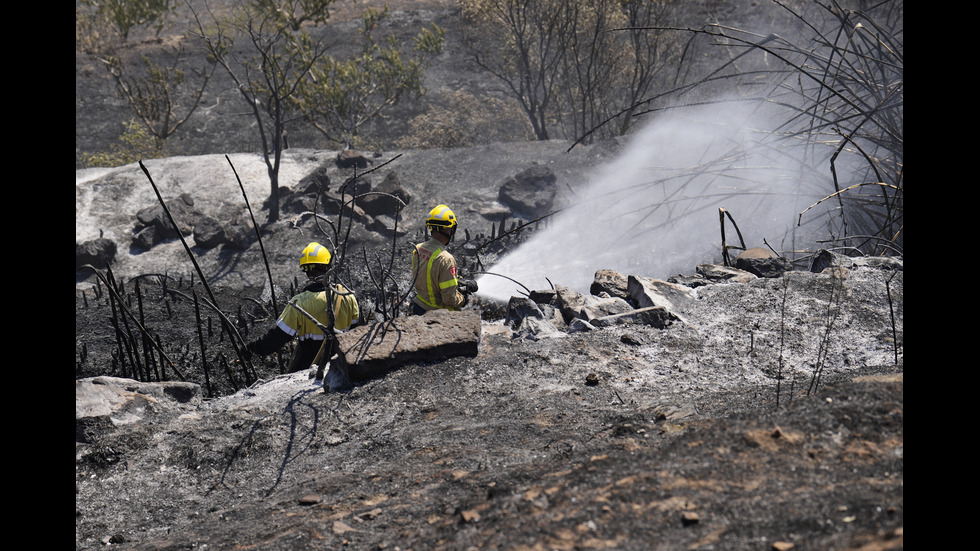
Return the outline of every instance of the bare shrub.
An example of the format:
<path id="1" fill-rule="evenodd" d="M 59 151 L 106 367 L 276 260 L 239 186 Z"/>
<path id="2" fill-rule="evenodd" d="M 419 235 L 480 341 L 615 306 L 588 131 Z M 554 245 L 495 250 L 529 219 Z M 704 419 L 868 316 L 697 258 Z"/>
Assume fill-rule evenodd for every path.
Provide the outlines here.
<path id="1" fill-rule="evenodd" d="M 445 106 L 430 106 L 427 112 L 412 119 L 409 135 L 397 141 L 398 147 L 409 149 L 447 148 L 468 146 L 499 141 L 520 141 L 533 139 L 533 132 L 519 108 L 514 102 L 495 98 L 479 98 L 465 91 L 453 91 L 446 94 L 447 101 Z"/>

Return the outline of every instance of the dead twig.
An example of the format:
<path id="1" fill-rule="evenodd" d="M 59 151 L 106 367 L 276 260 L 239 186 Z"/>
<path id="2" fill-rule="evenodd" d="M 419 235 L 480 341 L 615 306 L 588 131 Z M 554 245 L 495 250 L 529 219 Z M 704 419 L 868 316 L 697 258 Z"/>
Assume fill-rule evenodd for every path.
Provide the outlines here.
<path id="1" fill-rule="evenodd" d="M 728 251 L 730 249 L 737 248 L 744 251 L 746 246 L 740 230 L 729 211 L 724 208 L 719 208 L 719 216 L 721 229 L 722 251 L 724 266 L 731 266 Z M 725 224 L 725 217 L 728 217 L 735 229 L 742 247 L 731 246 L 727 245 L 726 241 Z"/>
<path id="2" fill-rule="evenodd" d="M 202 284 L 207 292 L 213 304 L 218 304 L 212 291 L 202 270 L 185 239 L 168 207 L 162 197 L 157 187 L 144 163 L 140 160 L 138 164 L 149 181 L 152 188 L 161 206 L 174 228 L 177 229 L 177 234 L 196 271 L 201 279 Z M 230 321 L 223 314 L 220 318 L 223 324 L 230 335 L 235 335 L 238 340 L 232 339 L 232 345 L 239 360 L 246 366 L 251 366 L 250 361 L 245 356 L 242 351 L 244 344 L 244 340 Z"/>
<path id="3" fill-rule="evenodd" d="M 158 343 L 151 338 L 149 333 L 142 323 L 136 317 L 125 305 L 122 299 L 113 286 L 108 283 L 102 273 L 90 264 L 86 264 L 80 267 L 90 269 L 95 273 L 97 277 L 105 283 L 110 292 L 115 298 L 119 305 L 121 310 L 128 315 L 136 325 L 146 340 L 156 348 L 162 357 L 166 359 L 168 363 L 182 380 L 186 380 L 183 374 L 164 351 L 160 348 Z"/>
<path id="4" fill-rule="evenodd" d="M 266 270 L 269 281 L 273 310 L 277 312 L 279 311 L 275 294 L 275 288 L 270 267 L 261 237 L 261 233 L 260 228 L 255 218 L 243 184 L 229 156 L 224 155 L 235 176 L 244 199 L 246 207 L 250 215 L 257 240 Z"/>
<path id="5" fill-rule="evenodd" d="M 897 186 L 880 182 L 865 182 L 852 185 L 846 188 L 839 190 L 832 194 L 821 199 L 800 212 L 798 216 L 798 226 L 801 225 L 803 215 L 808 211 L 825 201 L 839 196 L 842 194 L 851 190 L 865 186 L 880 186 L 885 188 L 889 188 L 897 190 L 899 189 Z"/>

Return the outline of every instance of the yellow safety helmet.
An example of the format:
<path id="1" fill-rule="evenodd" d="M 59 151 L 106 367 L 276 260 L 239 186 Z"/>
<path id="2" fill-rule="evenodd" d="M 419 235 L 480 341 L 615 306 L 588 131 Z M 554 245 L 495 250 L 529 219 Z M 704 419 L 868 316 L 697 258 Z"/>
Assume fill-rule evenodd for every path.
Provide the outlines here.
<path id="1" fill-rule="evenodd" d="M 426 226 L 433 229 L 454 229 L 457 225 L 457 220 L 452 210 L 444 204 L 440 204 L 430 211 L 426 220 Z"/>
<path id="2" fill-rule="evenodd" d="M 304 248 L 300 258 L 300 268 L 305 271 L 311 268 L 315 265 L 321 265 L 325 268 L 331 261 L 331 255 L 327 248 L 319 243 L 313 242 L 308 245 Z"/>

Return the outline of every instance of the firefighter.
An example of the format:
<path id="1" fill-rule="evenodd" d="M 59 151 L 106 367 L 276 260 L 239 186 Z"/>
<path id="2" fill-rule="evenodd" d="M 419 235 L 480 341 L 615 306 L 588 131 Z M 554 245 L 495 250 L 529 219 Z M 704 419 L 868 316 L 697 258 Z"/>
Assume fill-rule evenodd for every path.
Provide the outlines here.
<path id="1" fill-rule="evenodd" d="M 315 241 L 302 250 L 299 262 L 300 268 L 307 276 L 308 284 L 302 291 L 292 298 L 276 322 L 266 333 L 246 346 L 246 354 L 268 355 L 276 352 L 293 339 L 298 339 L 288 368 L 291 373 L 310 368 L 317 360 L 323 365 L 333 356 L 336 341 L 331 336 L 326 336 L 320 326 L 330 327 L 328 310 L 327 285 L 325 281 L 331 259 L 331 255 L 327 248 Z M 341 285 L 329 286 L 333 304 L 333 330 L 346 331 L 359 320 L 359 308 L 355 295 Z M 323 367 L 317 369 L 317 380 L 323 377 Z M 315 318 L 316 322 L 310 319 L 307 313 Z"/>
<path id="2" fill-rule="evenodd" d="M 460 310 L 467 304 L 469 294 L 478 291 L 475 281 L 459 279 L 458 270 L 454 256 L 446 250 L 447 245 L 452 241 L 458 226 L 456 216 L 448 206 L 441 204 L 430 210 L 426 220 L 426 227 L 430 234 L 430 240 L 415 246 L 411 260 L 412 277 L 415 291 L 411 305 L 413 314 L 420 315 L 428 311 L 441 308 L 451 310 Z"/>

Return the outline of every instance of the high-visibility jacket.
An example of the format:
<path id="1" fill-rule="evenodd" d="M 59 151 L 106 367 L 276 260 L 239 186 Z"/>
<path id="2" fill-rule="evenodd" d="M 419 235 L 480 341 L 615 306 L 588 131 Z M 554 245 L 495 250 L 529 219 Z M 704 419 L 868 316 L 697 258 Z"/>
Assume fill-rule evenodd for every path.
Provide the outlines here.
<path id="1" fill-rule="evenodd" d="M 287 305 L 277 322 L 277 326 L 292 337 L 302 340 L 310 339 L 317 340 L 323 340 L 324 334 L 314 322 L 296 308 Z M 327 326 L 329 322 L 327 310 L 327 294 L 323 286 L 319 284 L 312 284 L 295 296 L 291 301 L 315 318 L 320 324 Z M 338 284 L 334 293 L 334 329 L 341 331 L 349 329 L 351 325 L 359 316 L 358 304 L 353 294 Z"/>
<path id="2" fill-rule="evenodd" d="M 293 372 L 309 368 L 325 339 L 325 335 L 313 321 L 291 304 L 288 304 L 274 326 L 259 338 L 246 346 L 253 353 L 263 356 L 275 353 L 294 338 L 298 339 L 294 350 L 289 369 Z M 327 294 L 322 284 L 312 283 L 291 299 L 299 308 L 311 315 L 322 325 L 329 326 L 328 314 L 326 310 Z M 335 330 L 342 331 L 349 329 L 359 317 L 359 309 L 355 296 L 340 285 L 336 285 L 334 304 Z M 332 355 L 332 351 L 326 351 L 326 359 Z"/>
<path id="3" fill-rule="evenodd" d="M 455 258 L 447 251 L 442 243 L 433 237 L 424 243 L 418 244 L 412 252 L 411 266 L 414 277 L 414 286 L 415 296 L 412 301 L 426 310 L 442 308 L 453 310 L 459 310 L 465 305 L 465 299 L 458 289 L 457 270 Z"/>

